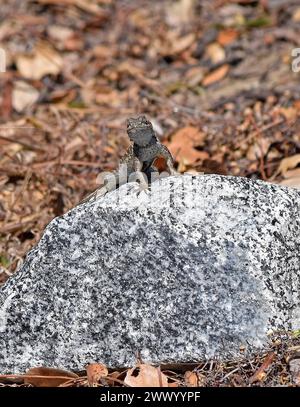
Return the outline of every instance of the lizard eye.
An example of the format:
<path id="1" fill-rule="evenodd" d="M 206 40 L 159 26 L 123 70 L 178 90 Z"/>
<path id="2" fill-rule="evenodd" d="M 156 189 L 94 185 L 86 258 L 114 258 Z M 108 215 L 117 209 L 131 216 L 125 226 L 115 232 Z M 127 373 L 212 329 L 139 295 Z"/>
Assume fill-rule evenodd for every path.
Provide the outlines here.
<path id="1" fill-rule="evenodd" d="M 146 117 L 147 116 L 142 115 L 144 116 L 141 116 L 141 123 L 146 126 L 148 126 L 150 124 Z"/>
<path id="2" fill-rule="evenodd" d="M 127 120 L 127 129 L 129 129 L 133 127 L 134 127 L 135 119 L 130 118 L 130 119 Z"/>

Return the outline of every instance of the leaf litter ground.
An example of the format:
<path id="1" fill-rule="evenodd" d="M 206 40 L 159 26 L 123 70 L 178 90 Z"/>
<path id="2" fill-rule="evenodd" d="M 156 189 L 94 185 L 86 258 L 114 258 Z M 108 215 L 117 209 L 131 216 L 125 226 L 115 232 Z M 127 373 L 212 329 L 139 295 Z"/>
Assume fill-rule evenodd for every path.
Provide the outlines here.
<path id="1" fill-rule="evenodd" d="M 99 172 L 114 169 L 128 145 L 125 130 L 126 117 L 144 112 L 152 120 L 158 135 L 174 154 L 178 170 L 244 176 L 300 188 L 300 74 L 293 71 L 292 49 L 300 47 L 300 8 L 296 1 L 179 0 L 175 2 L 134 0 L 126 1 L 101 0 L 97 1 L 11 0 L 0 5 L 0 43 L 5 52 L 6 71 L 0 75 L 0 284 L 4 282 L 18 268 L 27 252 L 35 245 L 49 221 L 72 207 L 86 194 L 97 187 L 96 179 Z M 299 385 L 298 337 L 285 335 L 272 342 L 269 350 L 250 360 L 241 354 L 241 360 L 224 363 L 216 361 L 205 362 L 193 367 L 179 366 L 155 372 L 146 365 L 127 378 L 127 385 L 145 380 L 159 380 L 159 384 L 208 386 L 273 385 Z M 126 371 L 104 373 L 106 368 L 95 366 L 79 377 L 71 377 L 66 385 L 126 385 Z M 29 379 L 17 379 L 9 384 L 7 378 L 1 378 L 5 385 L 33 385 Z M 48 371 L 48 375 L 61 377 L 61 373 Z"/>

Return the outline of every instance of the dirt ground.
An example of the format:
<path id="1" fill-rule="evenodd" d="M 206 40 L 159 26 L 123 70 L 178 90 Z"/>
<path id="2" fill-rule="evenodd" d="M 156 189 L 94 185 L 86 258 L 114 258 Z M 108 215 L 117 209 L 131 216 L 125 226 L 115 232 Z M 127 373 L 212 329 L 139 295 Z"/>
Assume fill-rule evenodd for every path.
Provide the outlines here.
<path id="1" fill-rule="evenodd" d="M 53 217 L 63 214 L 97 186 L 96 177 L 100 172 L 114 169 L 128 145 L 126 134 L 126 118 L 142 113 L 152 120 L 158 135 L 174 155 L 178 172 L 193 171 L 241 176 L 300 187 L 300 72 L 300 59 L 300 0 L 181 0 L 175 1 L 113 0 L 0 0 L 0 72 L 0 93 L 0 283 L 4 283 L 23 261 L 25 255 L 39 239 L 45 227 Z M 252 361 L 244 359 L 224 365 L 216 361 L 198 366 L 192 380 L 198 385 L 300 385 L 300 371 L 292 375 L 290 365 L 291 355 L 300 351 L 299 333 L 271 342 L 269 350 Z M 177 372 L 170 374 L 180 384 L 191 384 L 179 368 Z M 264 362 L 261 374 L 252 378 Z M 119 372 L 120 382 L 124 374 Z"/>

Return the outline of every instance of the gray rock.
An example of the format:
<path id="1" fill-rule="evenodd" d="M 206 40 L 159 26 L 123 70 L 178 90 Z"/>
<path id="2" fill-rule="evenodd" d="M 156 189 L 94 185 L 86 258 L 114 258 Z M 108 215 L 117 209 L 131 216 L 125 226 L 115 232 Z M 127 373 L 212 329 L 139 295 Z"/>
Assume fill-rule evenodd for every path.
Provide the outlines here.
<path id="1" fill-rule="evenodd" d="M 61 217 L 55 219 L 48 225 L 40 242 L 28 255 L 22 267 L 5 285 L 0 292 L 0 373 L 23 372 L 27 368 L 41 365 L 71 369 L 83 369 L 88 362 L 99 361 L 112 367 L 129 366 L 135 362 L 137 353 L 147 362 L 163 363 L 195 361 L 216 356 L 222 358 L 239 356 L 239 347 L 244 344 L 250 352 L 265 347 L 269 331 L 296 329 L 300 327 L 300 191 L 244 178 L 209 175 L 192 177 L 187 175 L 167 178 L 154 183 L 150 193 L 139 192 L 137 184 L 128 184 L 96 201 L 78 206 Z"/>

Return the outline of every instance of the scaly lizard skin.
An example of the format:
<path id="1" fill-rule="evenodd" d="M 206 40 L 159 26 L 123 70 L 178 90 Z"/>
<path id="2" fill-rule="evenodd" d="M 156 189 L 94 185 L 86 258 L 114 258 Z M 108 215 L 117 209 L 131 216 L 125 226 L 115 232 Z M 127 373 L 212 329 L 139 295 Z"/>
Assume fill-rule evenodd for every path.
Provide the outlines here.
<path id="1" fill-rule="evenodd" d="M 132 143 L 124 156 L 120 161 L 120 166 L 119 170 L 115 171 L 108 176 L 104 178 L 104 185 L 85 198 L 81 203 L 86 202 L 104 195 L 109 192 L 117 188 L 124 183 L 138 179 L 141 185 L 148 188 L 148 183 L 151 179 L 152 172 L 159 173 L 155 166 L 154 161 L 159 158 L 163 158 L 166 163 L 167 171 L 172 175 L 177 174 L 174 165 L 173 157 L 167 147 L 160 143 L 154 131 L 151 122 L 143 115 L 136 118 L 130 118 L 127 122 L 127 133 Z"/>

